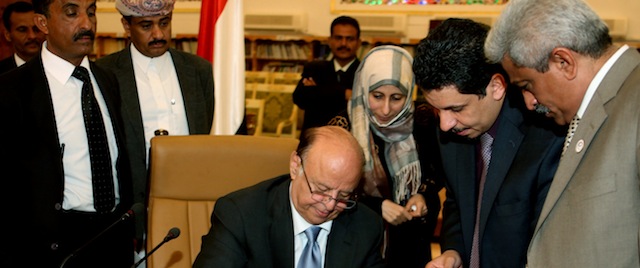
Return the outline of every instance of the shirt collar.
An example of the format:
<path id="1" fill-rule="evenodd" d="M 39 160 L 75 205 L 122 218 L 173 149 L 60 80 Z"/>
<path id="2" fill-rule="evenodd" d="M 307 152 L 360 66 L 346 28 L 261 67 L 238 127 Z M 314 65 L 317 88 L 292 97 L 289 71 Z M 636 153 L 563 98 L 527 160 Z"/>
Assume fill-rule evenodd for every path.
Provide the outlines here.
<path id="1" fill-rule="evenodd" d="M 166 63 L 170 55 L 169 50 L 160 56 L 154 58 L 148 57 L 140 52 L 133 43 L 130 46 L 132 61 L 136 65 L 146 73 L 147 73 L 152 63 L 156 66 L 156 70 L 159 72 L 163 67 Z"/>
<path id="2" fill-rule="evenodd" d="M 348 70 L 351 65 L 355 62 L 356 58 L 354 58 L 354 59 L 344 66 L 340 66 L 336 59 L 333 59 L 334 67 L 334 69 L 336 72 L 341 70 L 345 72 Z"/>
<path id="3" fill-rule="evenodd" d="M 65 84 L 70 79 L 72 74 L 76 67 L 72 64 L 66 60 L 59 57 L 48 50 L 48 46 L 46 40 L 43 44 L 43 49 L 41 51 L 42 60 L 44 68 L 51 76 L 61 84 Z M 87 68 L 87 70 L 91 70 L 90 69 L 89 61 L 86 55 L 81 62 L 80 66 Z"/>
<path id="4" fill-rule="evenodd" d="M 290 183 L 289 190 L 289 200 L 292 213 L 294 237 L 295 236 L 301 233 L 302 233 L 311 226 L 313 225 L 309 223 L 299 214 L 294 205 L 291 198 L 291 189 L 292 185 Z M 332 220 L 323 223 L 317 226 L 321 227 L 323 230 L 330 231 L 332 226 Z"/>
<path id="5" fill-rule="evenodd" d="M 589 104 L 597 89 L 603 80 L 605 75 L 609 72 L 613 65 L 628 48 L 628 45 L 624 45 L 615 52 L 605 63 L 602 67 L 597 73 L 594 77 L 589 86 L 587 90 L 580 106 L 576 115 L 580 118 L 582 118 Z"/>
<path id="6" fill-rule="evenodd" d="M 26 64 L 26 61 L 19 57 L 17 53 L 14 53 L 14 59 L 17 67 L 18 67 L 24 64 L 25 62 Z"/>

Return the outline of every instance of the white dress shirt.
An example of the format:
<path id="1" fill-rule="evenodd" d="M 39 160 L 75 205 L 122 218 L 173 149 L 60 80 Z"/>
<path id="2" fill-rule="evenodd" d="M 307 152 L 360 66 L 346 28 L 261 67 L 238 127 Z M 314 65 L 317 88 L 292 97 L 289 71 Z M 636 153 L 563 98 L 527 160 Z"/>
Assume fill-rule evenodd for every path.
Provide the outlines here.
<path id="1" fill-rule="evenodd" d="M 615 52 L 607 61 L 597 73 L 591 82 L 584 96 L 578 111 L 576 115 L 580 118 L 582 118 L 591 100 L 604 77 L 609 71 L 613 65 L 625 51 L 629 48 L 628 45 L 624 45 Z"/>
<path id="2" fill-rule="evenodd" d="M 333 60 L 334 66 L 334 70 L 337 72 L 341 70 L 341 71 L 346 72 L 349 68 L 355 61 L 356 60 L 355 58 L 347 64 L 343 66 L 339 66 L 341 65 L 335 59 Z"/>
<path id="3" fill-rule="evenodd" d="M 294 267 L 298 267 L 298 264 L 303 250 L 307 243 L 308 239 L 304 231 L 312 225 L 305 220 L 298 212 L 295 207 L 291 199 L 291 186 L 290 184 L 289 193 L 289 197 L 292 214 L 293 224 L 294 248 Z M 329 221 L 316 226 L 322 227 L 320 231 L 316 240 L 319 246 L 322 257 L 321 267 L 324 267 L 326 251 L 327 241 L 332 225 L 332 221 Z"/>
<path id="4" fill-rule="evenodd" d="M 47 42 L 44 42 L 41 52 L 43 64 L 51 95 L 59 141 L 60 141 L 64 174 L 64 197 L 62 207 L 66 210 L 73 210 L 91 212 L 96 211 L 93 205 L 93 193 L 91 168 L 88 143 L 82 110 L 81 94 L 83 82 L 71 76 L 76 66 L 52 53 L 47 49 Z M 84 57 L 80 65 L 86 68 L 89 72 L 94 90 L 95 97 L 100 108 L 105 126 L 110 153 L 113 173 L 116 204 L 119 204 L 119 196 L 116 163 L 118 156 L 118 151 L 112 122 L 105 101 L 97 83 L 90 69 L 88 58 Z"/>
<path id="5" fill-rule="evenodd" d="M 26 61 L 19 57 L 17 53 L 14 53 L 14 59 L 17 67 L 19 67 L 25 63 L 26 63 Z"/>
<path id="6" fill-rule="evenodd" d="M 189 131 L 185 108 L 182 93 L 173 61 L 171 56 L 168 51 L 159 57 L 149 58 L 138 51 L 132 43 L 131 45 L 131 52 L 137 89 L 142 116 L 145 138 L 146 152 L 148 152 L 150 147 L 150 140 L 155 136 L 154 131 L 160 129 L 168 130 L 169 135 L 188 135 Z M 148 164 L 148 153 L 146 158 Z"/>

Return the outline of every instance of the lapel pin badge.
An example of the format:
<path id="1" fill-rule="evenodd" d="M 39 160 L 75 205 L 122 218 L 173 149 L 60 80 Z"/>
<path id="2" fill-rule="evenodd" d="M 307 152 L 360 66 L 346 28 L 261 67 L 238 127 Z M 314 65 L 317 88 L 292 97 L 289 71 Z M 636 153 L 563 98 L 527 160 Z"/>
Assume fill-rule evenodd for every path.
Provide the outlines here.
<path id="1" fill-rule="evenodd" d="M 576 153 L 578 153 L 582 151 L 584 147 L 584 143 L 585 143 L 583 139 L 580 139 L 577 143 L 575 149 Z"/>

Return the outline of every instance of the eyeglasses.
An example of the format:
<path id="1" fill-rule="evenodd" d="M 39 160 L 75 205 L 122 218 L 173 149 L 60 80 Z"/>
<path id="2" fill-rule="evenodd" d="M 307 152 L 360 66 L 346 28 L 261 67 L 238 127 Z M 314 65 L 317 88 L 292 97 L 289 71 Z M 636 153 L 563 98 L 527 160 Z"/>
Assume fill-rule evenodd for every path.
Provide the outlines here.
<path id="1" fill-rule="evenodd" d="M 356 201 L 350 199 L 351 196 L 345 199 L 341 198 L 335 198 L 325 193 L 317 191 L 313 191 L 309 182 L 308 177 L 305 170 L 303 162 L 301 156 L 301 167 L 311 194 L 312 199 L 318 202 L 321 202 L 325 204 L 330 202 L 335 199 L 337 206 L 343 209 L 351 209 L 356 205 Z"/>

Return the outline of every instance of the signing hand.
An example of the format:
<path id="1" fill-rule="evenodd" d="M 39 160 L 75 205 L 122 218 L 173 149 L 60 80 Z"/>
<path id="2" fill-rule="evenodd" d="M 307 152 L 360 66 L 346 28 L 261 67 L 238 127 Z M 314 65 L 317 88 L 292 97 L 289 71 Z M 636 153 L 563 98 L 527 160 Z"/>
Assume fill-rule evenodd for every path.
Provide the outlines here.
<path id="1" fill-rule="evenodd" d="M 398 225 L 412 219 L 413 217 L 404 207 L 397 204 L 392 201 L 387 199 L 382 202 L 382 208 L 381 206 L 382 214 L 383 218 L 388 222 L 393 225 Z"/>
<path id="2" fill-rule="evenodd" d="M 447 250 L 438 257 L 429 262 L 424 268 L 462 268 L 462 261 L 460 256 L 458 252 L 454 250 Z"/>
<path id="3" fill-rule="evenodd" d="M 405 206 L 405 209 L 414 217 L 422 217 L 426 215 L 428 211 L 424 197 L 420 194 L 415 194 L 410 198 Z"/>

